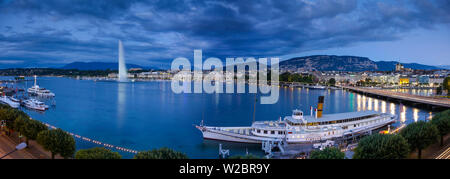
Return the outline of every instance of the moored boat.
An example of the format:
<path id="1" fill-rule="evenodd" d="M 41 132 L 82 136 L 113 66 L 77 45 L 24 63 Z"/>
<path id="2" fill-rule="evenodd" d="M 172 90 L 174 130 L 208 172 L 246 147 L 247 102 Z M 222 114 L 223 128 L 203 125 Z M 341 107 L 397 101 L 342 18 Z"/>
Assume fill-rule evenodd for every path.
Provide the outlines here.
<path id="1" fill-rule="evenodd" d="M 204 139 L 220 140 L 223 141 L 249 143 L 262 143 L 267 141 L 291 143 L 313 143 L 345 137 L 360 133 L 368 132 L 385 126 L 396 121 L 396 116 L 390 114 L 373 111 L 365 111 L 328 114 L 322 115 L 324 97 L 322 95 L 319 99 L 319 104 L 314 115 L 312 108 L 310 116 L 305 116 L 301 110 L 293 110 L 292 116 L 286 116 L 283 120 L 269 121 L 254 121 L 251 126 L 245 127 L 219 127 L 199 125 L 195 127 L 202 132 Z"/>
<path id="2" fill-rule="evenodd" d="M 34 85 L 30 88 L 28 88 L 27 92 L 32 95 L 35 95 L 43 97 L 53 97 L 56 95 L 49 90 L 44 88 L 40 88 L 37 84 L 36 82 L 36 78 L 37 78 L 35 74 L 34 79 L 35 77 L 34 81 Z"/>
<path id="3" fill-rule="evenodd" d="M 1 96 L 0 99 L 1 102 L 8 105 L 13 108 L 18 108 L 20 105 L 20 103 L 11 99 L 10 97 L 6 96 Z"/>
<path id="4" fill-rule="evenodd" d="M 42 111 L 46 111 L 44 110 L 48 109 L 48 105 L 47 105 L 42 102 L 35 99 L 26 99 L 28 100 L 23 101 L 23 105 L 28 108 L 31 109 Z"/>

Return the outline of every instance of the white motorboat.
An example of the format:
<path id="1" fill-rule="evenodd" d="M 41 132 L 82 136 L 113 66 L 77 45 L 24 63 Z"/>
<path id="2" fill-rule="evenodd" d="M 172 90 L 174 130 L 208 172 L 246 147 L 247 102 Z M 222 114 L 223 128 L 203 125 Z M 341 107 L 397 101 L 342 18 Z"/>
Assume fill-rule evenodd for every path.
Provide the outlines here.
<path id="1" fill-rule="evenodd" d="M 23 100 L 23 105 L 28 108 L 41 111 L 44 111 L 49 108 L 48 105 L 47 105 L 44 103 L 35 99 L 28 99 L 24 101 Z"/>
<path id="2" fill-rule="evenodd" d="M 36 82 L 36 78 L 37 78 L 35 74 L 34 79 L 35 77 L 34 84 L 31 88 L 28 88 L 27 92 L 32 95 L 35 95 L 43 97 L 53 97 L 56 95 L 49 90 L 44 88 L 40 88 L 37 84 Z"/>
<path id="3" fill-rule="evenodd" d="M 1 96 L 0 99 L 1 102 L 10 106 L 13 108 L 18 108 L 20 105 L 20 103 L 11 99 L 10 97 L 6 96 Z"/>
<path id="4" fill-rule="evenodd" d="M 268 141 L 275 142 L 298 143 L 315 143 L 323 141 L 335 139 L 348 136 L 355 134 L 368 132 L 385 126 L 396 121 L 395 115 L 373 111 L 367 111 L 351 112 L 331 114 L 326 114 L 322 116 L 323 96 L 319 97 L 319 104 L 314 116 L 311 107 L 311 116 L 304 116 L 302 111 L 298 110 L 293 110 L 293 114 L 284 118 L 284 120 L 268 121 L 254 121 L 251 126 L 245 127 L 219 127 L 199 125 L 195 127 L 202 132 L 204 139 L 209 139 L 233 142 L 250 143 L 262 143 Z"/>

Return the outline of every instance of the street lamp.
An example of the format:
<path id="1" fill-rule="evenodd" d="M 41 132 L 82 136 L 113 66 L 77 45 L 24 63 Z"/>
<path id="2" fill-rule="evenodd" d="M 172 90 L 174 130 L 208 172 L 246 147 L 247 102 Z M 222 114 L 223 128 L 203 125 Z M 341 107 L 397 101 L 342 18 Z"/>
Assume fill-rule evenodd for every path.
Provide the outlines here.
<path id="1" fill-rule="evenodd" d="M 14 150 L 6 154 L 1 157 L 0 158 L 1 159 L 2 159 L 10 154 L 15 152 L 16 151 L 21 150 L 27 147 L 27 144 L 23 142 L 24 143 L 20 143 L 20 144 L 16 146 Z"/>

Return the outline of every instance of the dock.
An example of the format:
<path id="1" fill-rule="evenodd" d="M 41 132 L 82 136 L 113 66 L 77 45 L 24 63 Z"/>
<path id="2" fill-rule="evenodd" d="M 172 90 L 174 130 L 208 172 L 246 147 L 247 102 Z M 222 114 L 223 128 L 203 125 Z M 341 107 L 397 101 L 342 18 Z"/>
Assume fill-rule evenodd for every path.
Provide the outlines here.
<path id="1" fill-rule="evenodd" d="M 397 102 L 403 104 L 410 104 L 413 106 L 424 107 L 433 111 L 440 111 L 450 109 L 450 99 L 441 97 L 422 96 L 418 95 L 406 94 L 408 93 L 395 92 L 387 90 L 371 88 L 352 87 L 348 86 L 343 86 L 342 88 L 350 91 L 373 97 L 384 100 Z"/>

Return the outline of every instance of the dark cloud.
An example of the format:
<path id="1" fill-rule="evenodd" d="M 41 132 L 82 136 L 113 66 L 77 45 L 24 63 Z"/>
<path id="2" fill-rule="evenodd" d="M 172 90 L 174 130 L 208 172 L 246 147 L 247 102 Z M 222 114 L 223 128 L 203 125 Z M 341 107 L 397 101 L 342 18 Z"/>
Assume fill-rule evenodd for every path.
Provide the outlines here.
<path id="1" fill-rule="evenodd" d="M 203 49 L 205 56 L 216 56 L 220 58 L 242 56 L 278 56 L 312 50 L 320 50 L 351 45 L 360 42 L 397 40 L 402 33 L 419 28 L 434 28 L 437 24 L 450 24 L 450 0 L 377 1 L 337 0 L 333 1 L 321 0 L 313 1 L 299 0 L 295 1 L 273 0 L 250 1 L 236 0 L 225 1 L 207 0 L 203 1 L 193 0 L 153 0 L 149 1 L 81 0 L 72 1 L 56 0 L 35 1 L 31 0 L 1 0 L 0 5 L 0 20 L 3 31 L 0 35 L 0 60 L 5 59 L 4 64 L 10 64 L 22 61 L 29 64 L 47 63 L 51 62 L 55 64 L 73 61 L 111 61 L 116 59 L 117 40 L 124 40 L 128 59 L 134 63 L 150 64 L 164 62 L 169 64 L 172 59 L 180 56 L 191 57 L 194 49 Z"/>

